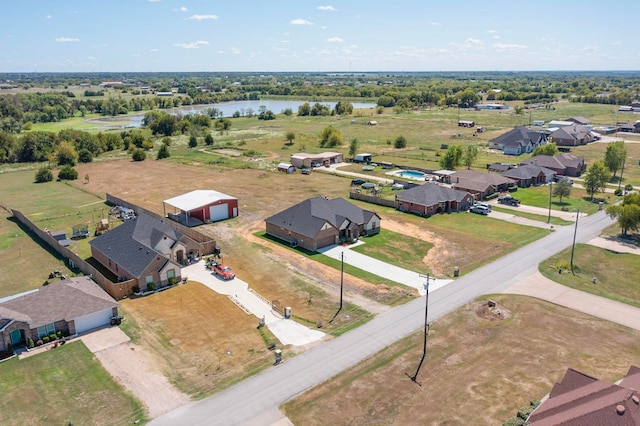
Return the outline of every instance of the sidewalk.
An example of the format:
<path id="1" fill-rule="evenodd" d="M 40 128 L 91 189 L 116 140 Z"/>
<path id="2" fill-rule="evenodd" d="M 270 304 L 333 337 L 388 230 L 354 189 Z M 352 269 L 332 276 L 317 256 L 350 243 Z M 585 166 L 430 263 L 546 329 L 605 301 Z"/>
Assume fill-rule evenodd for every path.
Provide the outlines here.
<path id="1" fill-rule="evenodd" d="M 535 273 L 507 289 L 502 293 L 525 295 L 534 297 L 609 321 L 640 331 L 640 309 L 632 306 L 561 285 L 544 277 L 540 272 L 536 271 Z"/>
<path id="2" fill-rule="evenodd" d="M 215 276 L 206 268 L 203 260 L 182 269 L 182 276 L 201 283 L 220 294 L 226 295 L 242 310 L 257 317 L 265 319 L 265 324 L 283 345 L 305 345 L 320 340 L 326 335 L 322 332 L 303 326 L 290 319 L 285 319 L 273 311 L 270 302 L 251 289 L 248 284 L 237 277 L 229 281 L 225 281 Z M 256 327 L 259 321 L 256 320 Z"/>

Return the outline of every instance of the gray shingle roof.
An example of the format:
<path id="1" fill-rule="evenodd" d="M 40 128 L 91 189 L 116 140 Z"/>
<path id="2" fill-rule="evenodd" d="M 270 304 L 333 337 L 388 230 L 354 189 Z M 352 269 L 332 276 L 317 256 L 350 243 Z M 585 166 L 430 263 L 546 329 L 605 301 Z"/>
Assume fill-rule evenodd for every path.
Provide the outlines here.
<path id="1" fill-rule="evenodd" d="M 440 203 L 441 202 L 461 202 L 469 193 L 465 191 L 457 190 L 431 183 L 426 183 L 401 192 L 396 196 L 397 200 L 425 206 L 432 206 Z"/>
<path id="2" fill-rule="evenodd" d="M 541 166 L 529 164 L 525 164 L 518 167 L 510 169 L 501 173 L 501 175 L 507 177 L 515 179 L 530 179 L 538 177 L 541 173 L 547 175 L 556 173 L 552 170 Z"/>
<path id="3" fill-rule="evenodd" d="M 495 142 L 501 144 L 505 146 L 525 146 L 529 143 L 534 144 L 539 140 L 541 136 L 538 131 L 532 130 L 527 127 L 523 126 L 519 126 L 491 140 L 491 142 Z"/>
<path id="4" fill-rule="evenodd" d="M 109 308 L 118 307 L 117 302 L 88 277 L 73 277 L 66 280 L 55 282 L 41 288 L 37 291 L 11 299 L 0 304 L 0 318 L 9 318 L 26 322 L 33 328 L 61 320 L 69 321 L 79 317 Z"/>

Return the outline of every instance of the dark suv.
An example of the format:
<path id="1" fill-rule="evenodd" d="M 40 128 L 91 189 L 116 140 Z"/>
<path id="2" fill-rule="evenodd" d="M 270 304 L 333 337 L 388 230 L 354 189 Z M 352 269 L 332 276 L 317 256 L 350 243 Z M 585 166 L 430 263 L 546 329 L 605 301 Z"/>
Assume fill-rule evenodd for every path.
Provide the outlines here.
<path id="1" fill-rule="evenodd" d="M 365 183 L 366 181 L 362 179 L 354 179 L 351 181 L 351 185 L 354 186 L 359 186 Z"/>
<path id="2" fill-rule="evenodd" d="M 498 198 L 498 203 L 506 205 L 517 206 L 521 205 L 520 204 L 520 200 L 514 198 L 510 195 L 506 195 Z"/>

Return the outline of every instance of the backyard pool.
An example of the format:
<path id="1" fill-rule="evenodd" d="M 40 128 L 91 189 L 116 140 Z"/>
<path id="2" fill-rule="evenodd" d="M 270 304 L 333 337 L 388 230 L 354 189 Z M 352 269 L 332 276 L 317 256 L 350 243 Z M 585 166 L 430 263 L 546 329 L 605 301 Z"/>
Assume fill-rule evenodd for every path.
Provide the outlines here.
<path id="1" fill-rule="evenodd" d="M 393 175 L 410 179 L 417 180 L 425 180 L 425 174 L 421 172 L 417 171 L 409 170 L 402 170 L 398 171 L 392 172 Z"/>

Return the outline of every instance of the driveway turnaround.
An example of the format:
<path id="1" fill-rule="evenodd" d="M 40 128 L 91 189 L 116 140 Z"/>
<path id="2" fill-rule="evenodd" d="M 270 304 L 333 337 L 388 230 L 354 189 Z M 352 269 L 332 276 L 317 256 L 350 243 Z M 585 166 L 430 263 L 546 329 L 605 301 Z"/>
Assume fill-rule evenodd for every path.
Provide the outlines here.
<path id="1" fill-rule="evenodd" d="M 417 289 L 420 295 L 425 295 L 426 276 L 419 273 L 407 270 L 385 262 L 383 262 L 363 254 L 350 250 L 350 247 L 354 247 L 366 243 L 360 240 L 358 242 L 349 246 L 340 246 L 334 245 L 318 250 L 321 253 L 334 259 L 341 260 L 343 252 L 345 263 L 386 279 Z M 443 279 L 431 277 L 429 287 L 431 291 L 435 290 L 453 282 L 453 280 L 447 279 Z"/>
<path id="2" fill-rule="evenodd" d="M 182 275 L 190 280 L 199 282 L 220 294 L 225 295 L 247 314 L 252 314 L 259 318 L 264 318 L 265 324 L 283 345 L 289 345 L 300 346 L 320 340 L 326 335 L 322 332 L 303 326 L 290 319 L 286 319 L 272 309 L 270 302 L 251 289 L 247 283 L 238 278 L 226 281 L 214 275 L 205 268 L 205 263 L 201 261 L 182 269 Z"/>

